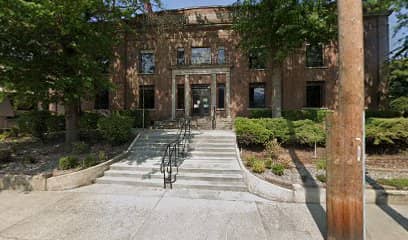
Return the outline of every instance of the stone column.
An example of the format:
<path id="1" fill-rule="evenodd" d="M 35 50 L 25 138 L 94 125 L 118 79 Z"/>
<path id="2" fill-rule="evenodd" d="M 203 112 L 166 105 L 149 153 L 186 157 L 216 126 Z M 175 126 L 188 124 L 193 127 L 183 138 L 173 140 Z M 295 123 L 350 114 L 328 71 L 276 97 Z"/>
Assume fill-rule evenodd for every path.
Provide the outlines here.
<path id="1" fill-rule="evenodd" d="M 230 103 L 230 91 L 231 85 L 230 83 L 231 79 L 230 72 L 226 72 L 226 83 L 225 88 L 226 86 L 225 93 L 225 106 L 226 114 L 227 118 L 231 118 Z"/>
<path id="2" fill-rule="evenodd" d="M 191 107 L 190 102 L 191 104 L 191 95 L 189 79 L 189 75 L 187 74 L 185 74 L 184 89 L 184 101 L 185 113 L 185 117 L 190 117 Z"/>
<path id="3" fill-rule="evenodd" d="M 172 120 L 175 120 L 176 118 L 176 77 L 175 73 L 172 73 L 172 83 L 171 96 L 172 106 L 171 104 L 172 108 Z"/>
<path id="4" fill-rule="evenodd" d="M 216 114 L 216 112 L 213 112 L 214 106 L 216 109 L 216 99 L 217 101 L 216 97 L 217 93 L 216 89 L 217 91 L 216 80 L 216 73 L 212 73 L 211 91 L 211 116 L 215 116 L 213 114 L 217 115 Z"/>

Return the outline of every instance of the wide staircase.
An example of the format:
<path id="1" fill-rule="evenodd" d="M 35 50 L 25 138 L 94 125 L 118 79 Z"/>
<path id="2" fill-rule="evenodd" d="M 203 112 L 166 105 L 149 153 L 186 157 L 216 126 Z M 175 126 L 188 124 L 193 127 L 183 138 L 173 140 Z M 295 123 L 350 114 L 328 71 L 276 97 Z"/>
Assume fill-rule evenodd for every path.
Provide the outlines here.
<path id="1" fill-rule="evenodd" d="M 183 157 L 179 157 L 173 168 L 173 173 L 175 182 L 171 184 L 173 188 L 184 188 L 231 191 L 247 191 L 239 164 L 237 159 L 235 147 L 235 136 L 232 131 L 216 130 L 207 130 L 203 131 L 193 130 L 189 138 L 187 150 Z M 167 146 L 179 137 L 177 130 L 147 130 L 141 134 L 137 142 L 133 147 L 129 156 L 120 162 L 113 164 L 103 177 L 97 179 L 96 184 L 114 184 L 155 187 L 163 187 L 164 183 L 163 174 L 161 170 L 162 158 Z"/>

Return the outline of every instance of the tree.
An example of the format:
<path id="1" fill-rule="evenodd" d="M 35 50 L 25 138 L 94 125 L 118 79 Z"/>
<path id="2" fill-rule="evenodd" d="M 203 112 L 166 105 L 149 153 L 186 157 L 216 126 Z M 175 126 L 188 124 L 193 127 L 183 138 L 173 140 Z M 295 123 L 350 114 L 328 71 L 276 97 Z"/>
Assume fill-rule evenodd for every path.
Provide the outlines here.
<path id="1" fill-rule="evenodd" d="M 150 6 L 150 1 L 142 0 L 73 0 L 69 1 L 61 0 L 2 0 L 0 4 L 0 23 L 2 27 L 0 31 L 0 85 L 9 91 L 16 92 L 18 96 L 28 98 L 34 102 L 41 102 L 46 106 L 51 102 L 62 103 L 65 108 L 66 130 L 66 142 L 71 142 L 78 139 L 78 128 L 81 99 L 92 97 L 102 89 L 108 89 L 112 87 L 106 72 L 114 57 L 114 47 L 118 45 L 122 38 L 121 31 L 127 27 L 124 20 L 131 18 L 140 13 Z M 158 0 L 154 3 L 161 4 Z"/>
<path id="2" fill-rule="evenodd" d="M 313 44 L 331 42 L 336 36 L 336 15 L 334 10 L 335 6 L 328 0 L 306 0 L 302 1 L 294 0 L 245 0 L 236 5 L 234 28 L 241 35 L 241 47 L 246 51 L 253 49 L 265 49 L 268 57 L 272 60 L 272 80 L 273 86 L 272 109 L 272 113 L 274 117 L 281 117 L 281 68 L 283 60 L 290 54 L 301 47 L 306 42 Z"/>

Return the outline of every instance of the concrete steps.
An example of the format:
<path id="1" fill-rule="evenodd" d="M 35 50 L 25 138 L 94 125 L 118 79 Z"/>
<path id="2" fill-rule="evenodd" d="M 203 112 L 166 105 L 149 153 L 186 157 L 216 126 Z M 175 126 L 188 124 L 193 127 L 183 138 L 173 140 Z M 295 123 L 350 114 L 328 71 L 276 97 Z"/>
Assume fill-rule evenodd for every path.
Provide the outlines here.
<path id="1" fill-rule="evenodd" d="M 204 131 L 200 132 L 194 131 L 189 142 L 187 155 L 182 159 L 179 160 L 179 169 L 176 182 L 173 185 L 174 188 L 183 188 L 234 191 L 242 192 L 247 190 L 243 178 L 242 171 L 238 163 L 235 148 L 235 135 L 230 131 Z M 131 151 L 130 156 L 120 162 L 113 164 L 103 177 L 96 180 L 96 184 L 112 184 L 136 186 L 157 187 L 163 187 L 163 174 L 159 171 L 163 153 L 167 144 L 175 139 L 174 131 L 163 130 L 145 131 Z"/>

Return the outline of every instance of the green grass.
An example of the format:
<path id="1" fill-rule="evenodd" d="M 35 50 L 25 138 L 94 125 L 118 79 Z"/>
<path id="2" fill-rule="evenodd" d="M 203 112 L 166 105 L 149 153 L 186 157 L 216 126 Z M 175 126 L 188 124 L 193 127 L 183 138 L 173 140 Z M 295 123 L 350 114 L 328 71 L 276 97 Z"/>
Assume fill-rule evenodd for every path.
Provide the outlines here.
<path id="1" fill-rule="evenodd" d="M 377 182 L 383 185 L 386 185 L 396 187 L 397 189 L 401 189 L 408 188 L 408 178 L 397 178 L 393 179 L 378 179 Z"/>

